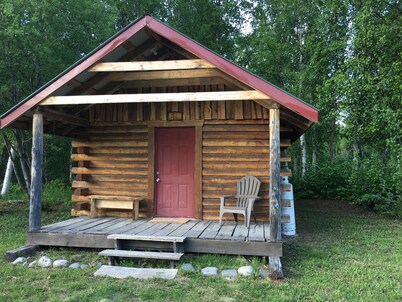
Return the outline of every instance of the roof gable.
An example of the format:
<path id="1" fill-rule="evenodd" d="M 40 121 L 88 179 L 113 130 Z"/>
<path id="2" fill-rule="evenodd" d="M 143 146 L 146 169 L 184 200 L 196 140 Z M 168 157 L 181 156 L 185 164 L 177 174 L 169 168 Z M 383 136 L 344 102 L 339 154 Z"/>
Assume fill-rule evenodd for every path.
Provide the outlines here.
<path id="1" fill-rule="evenodd" d="M 311 122 L 318 122 L 318 110 L 282 90 L 223 58 L 210 50 L 150 16 L 145 15 L 134 22 L 112 37 L 93 51 L 59 75 L 46 84 L 2 116 L 0 124 L 2 128 L 7 126 L 20 116 L 57 91 L 61 91 L 65 84 L 77 77 L 82 77 L 86 70 L 87 70 L 96 63 L 106 59 L 112 60 L 119 47 L 123 46 L 131 38 L 135 37 L 139 39 L 141 31 L 146 30 L 153 32 L 176 45 L 180 45 L 181 48 L 197 57 L 206 61 L 215 66 L 224 73 L 248 86 L 260 91 L 264 93 L 285 107 Z"/>

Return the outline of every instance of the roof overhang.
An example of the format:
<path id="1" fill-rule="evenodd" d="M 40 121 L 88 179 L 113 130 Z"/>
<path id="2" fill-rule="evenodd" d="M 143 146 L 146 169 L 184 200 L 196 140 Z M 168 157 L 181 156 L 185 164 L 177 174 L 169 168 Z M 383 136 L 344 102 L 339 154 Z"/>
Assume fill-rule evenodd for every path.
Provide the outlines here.
<path id="1" fill-rule="evenodd" d="M 72 91 L 66 88 L 68 82 L 78 78 L 90 79 L 91 75 L 87 71 L 95 64 L 103 61 L 118 60 L 121 56 L 115 53 L 120 53 L 125 43 L 134 37 L 139 40 L 143 39 L 144 31 L 150 31 L 179 46 L 187 52 L 193 54 L 195 58 L 199 58 L 213 65 L 224 74 L 244 84 L 245 86 L 250 87 L 264 94 L 269 98 L 280 104 L 285 109 L 304 121 L 303 129 L 306 129 L 314 123 L 318 121 L 318 110 L 299 99 L 229 61 L 177 31 L 150 16 L 145 15 L 132 23 L 59 75 L 57 76 L 2 116 L 0 122 L 0 127 L 3 128 L 9 125 L 40 103 L 50 97 L 67 95 Z"/>

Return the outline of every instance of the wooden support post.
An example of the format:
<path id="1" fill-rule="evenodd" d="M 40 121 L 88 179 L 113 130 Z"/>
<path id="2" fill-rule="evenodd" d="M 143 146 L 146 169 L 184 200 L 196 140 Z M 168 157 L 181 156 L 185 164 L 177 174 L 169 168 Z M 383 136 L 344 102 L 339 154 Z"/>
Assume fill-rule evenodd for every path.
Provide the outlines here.
<path id="1" fill-rule="evenodd" d="M 29 223 L 29 230 L 30 232 L 39 230 L 41 226 L 41 219 L 42 197 L 42 176 L 43 154 L 43 115 L 37 112 L 33 114 L 32 137 L 32 152 L 31 175 L 30 202 Z"/>
<path id="2" fill-rule="evenodd" d="M 270 119 L 269 121 L 270 125 L 269 129 L 270 151 L 270 181 L 269 194 L 270 210 L 269 214 L 270 222 L 270 236 L 271 242 L 276 242 L 281 241 L 281 202 L 280 197 L 281 193 L 280 180 L 280 114 L 279 107 L 277 106 L 274 108 L 270 109 Z M 270 278 L 275 279 L 282 279 L 283 277 L 281 262 L 279 257 L 269 257 L 269 262 L 271 271 L 270 274 Z"/>

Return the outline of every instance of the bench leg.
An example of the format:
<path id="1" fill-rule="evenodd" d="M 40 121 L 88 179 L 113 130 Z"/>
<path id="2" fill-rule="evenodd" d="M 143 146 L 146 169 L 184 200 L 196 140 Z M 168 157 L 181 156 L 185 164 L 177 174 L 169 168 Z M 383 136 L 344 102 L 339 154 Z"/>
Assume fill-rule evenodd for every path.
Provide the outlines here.
<path id="1" fill-rule="evenodd" d="M 140 201 L 136 200 L 134 201 L 133 202 L 133 220 L 138 220 L 139 212 L 139 202 Z"/>
<path id="2" fill-rule="evenodd" d="M 96 201 L 95 199 L 91 199 L 90 217 L 93 218 L 97 217 L 98 215 L 96 205 Z"/>

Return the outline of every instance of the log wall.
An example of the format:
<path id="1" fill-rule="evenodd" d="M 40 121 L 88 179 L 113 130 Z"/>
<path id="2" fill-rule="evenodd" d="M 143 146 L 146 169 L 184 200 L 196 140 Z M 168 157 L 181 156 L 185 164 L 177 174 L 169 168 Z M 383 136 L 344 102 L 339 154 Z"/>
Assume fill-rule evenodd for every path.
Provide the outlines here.
<path id="1" fill-rule="evenodd" d="M 89 115 L 91 127 L 77 132 L 79 140 L 72 142 L 76 151 L 71 158 L 78 163 L 71 171 L 77 176 L 72 186 L 76 189 L 72 199 L 76 204 L 73 214 L 78 215 L 88 215 L 88 195 L 110 195 L 142 197 L 148 197 L 148 157 L 154 155 L 148 154 L 148 124 L 158 122 L 177 122 L 202 121 L 202 219 L 219 219 L 219 196 L 236 194 L 236 181 L 243 176 L 250 175 L 258 177 L 262 182 L 260 193 L 261 200 L 256 201 L 254 211 L 259 221 L 267 221 L 269 213 L 268 193 L 269 189 L 269 135 L 268 110 L 251 101 L 227 101 L 225 102 L 200 102 L 96 105 L 91 108 Z M 140 205 L 140 218 L 152 215 L 149 199 Z M 103 210 L 103 214 L 128 217 L 131 212 Z M 290 140 L 282 140 L 282 146 L 290 146 Z M 226 219 L 232 219 L 232 215 L 227 215 Z"/>

